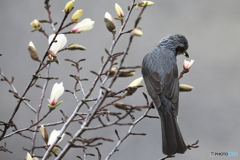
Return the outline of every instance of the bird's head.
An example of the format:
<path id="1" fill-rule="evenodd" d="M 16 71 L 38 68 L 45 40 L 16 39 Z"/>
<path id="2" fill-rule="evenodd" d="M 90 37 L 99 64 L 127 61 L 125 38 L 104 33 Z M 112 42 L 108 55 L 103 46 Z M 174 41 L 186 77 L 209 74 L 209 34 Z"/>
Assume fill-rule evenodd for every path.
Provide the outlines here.
<path id="1" fill-rule="evenodd" d="M 182 54 L 186 56 L 188 58 L 189 56 L 187 52 L 188 46 L 188 42 L 186 38 L 185 37 L 185 36 L 178 34 L 174 35 L 170 35 L 164 38 L 160 41 L 160 45 L 167 48 L 171 50 L 175 53 L 175 56 Z"/>

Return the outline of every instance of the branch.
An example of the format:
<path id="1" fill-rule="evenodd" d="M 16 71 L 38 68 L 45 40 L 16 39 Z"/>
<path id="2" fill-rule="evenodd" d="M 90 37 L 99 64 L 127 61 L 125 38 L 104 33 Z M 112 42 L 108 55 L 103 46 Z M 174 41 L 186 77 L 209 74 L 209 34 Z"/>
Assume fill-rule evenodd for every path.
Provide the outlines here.
<path id="1" fill-rule="evenodd" d="M 46 89 L 48 85 L 48 83 L 50 79 L 48 79 L 49 75 L 50 63 L 47 67 L 46 76 L 46 78 L 47 76 L 46 81 L 42 90 L 42 94 L 40 100 L 37 113 L 36 114 L 36 122 L 38 122 L 33 125 L 29 127 L 37 126 L 35 128 L 36 131 L 38 128 L 38 124 L 49 115 L 52 110 L 53 109 L 49 109 L 49 112 L 44 116 L 43 117 L 43 118 L 39 120 L 39 117 L 42 106 L 43 100 L 45 96 Z M 35 143 L 37 132 L 34 132 L 33 134 L 32 141 L 32 145 L 31 149 L 32 147 L 30 154 L 33 155 L 35 146 Z"/>
<path id="2" fill-rule="evenodd" d="M 8 79 L 7 78 L 4 74 L 3 71 L 2 73 L 0 68 L 0 73 L 6 82 L 8 82 L 8 83 L 12 88 L 14 92 L 15 95 L 16 93 L 19 98 L 20 96 L 17 91 L 13 84 L 13 80 L 11 81 Z M 25 104 L 35 113 L 38 112 L 25 100 L 22 102 Z"/>
<path id="3" fill-rule="evenodd" d="M 114 153 L 115 152 L 116 152 L 119 147 L 122 143 L 128 136 L 132 134 L 133 133 L 131 133 L 136 124 L 142 120 L 142 119 L 146 117 L 147 113 L 149 112 L 151 108 L 148 108 L 145 112 L 140 118 L 135 121 L 134 122 L 130 128 L 129 128 L 128 132 L 123 138 L 119 140 L 117 144 L 113 149 L 108 155 L 105 160 L 111 159 L 110 158 Z"/>

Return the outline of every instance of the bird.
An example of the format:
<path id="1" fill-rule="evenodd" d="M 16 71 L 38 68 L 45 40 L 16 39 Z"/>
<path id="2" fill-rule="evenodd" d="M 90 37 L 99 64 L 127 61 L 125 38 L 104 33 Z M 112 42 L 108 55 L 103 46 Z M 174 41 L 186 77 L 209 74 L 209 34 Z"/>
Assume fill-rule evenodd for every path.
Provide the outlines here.
<path id="1" fill-rule="evenodd" d="M 144 56 L 142 63 L 142 73 L 143 77 L 148 93 L 152 99 L 155 107 L 159 115 L 161 120 L 162 140 L 162 150 L 163 154 L 170 156 L 176 154 L 174 153 L 179 153 L 183 154 L 187 149 L 184 141 L 178 124 L 178 120 L 179 96 L 179 87 L 178 72 L 177 61 L 176 56 L 183 54 L 188 58 L 189 56 L 187 52 L 188 46 L 188 42 L 184 35 L 177 34 L 173 34 L 175 35 L 170 35 L 162 39 L 156 47 L 152 49 L 149 53 Z"/>

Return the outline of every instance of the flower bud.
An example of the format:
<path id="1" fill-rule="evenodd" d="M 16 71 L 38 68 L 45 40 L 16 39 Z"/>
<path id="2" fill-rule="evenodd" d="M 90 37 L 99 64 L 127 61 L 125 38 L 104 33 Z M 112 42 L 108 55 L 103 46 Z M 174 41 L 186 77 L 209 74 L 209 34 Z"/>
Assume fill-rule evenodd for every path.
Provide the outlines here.
<path id="1" fill-rule="evenodd" d="M 136 79 L 131 83 L 130 84 L 128 87 L 135 87 L 139 85 L 140 85 L 140 84 L 143 79 L 143 77 L 141 77 Z"/>
<path id="2" fill-rule="evenodd" d="M 65 6 L 64 10 L 66 13 L 70 13 L 73 8 L 73 4 L 75 3 L 75 0 L 72 0 L 68 2 Z"/>
<path id="3" fill-rule="evenodd" d="M 137 4 L 141 7 L 144 7 L 147 3 L 147 6 L 151 6 L 155 3 L 151 1 L 142 1 Z"/>
<path id="4" fill-rule="evenodd" d="M 136 28 L 134 28 L 132 32 L 132 35 L 137 36 L 142 36 L 143 34 L 141 30 L 142 29 Z"/>
<path id="5" fill-rule="evenodd" d="M 137 88 L 137 85 L 138 87 L 143 79 L 143 77 L 141 77 L 136 79 L 131 83 L 130 84 L 128 87 L 128 89 L 126 95 L 127 96 L 129 96 L 136 92 Z"/>
<path id="6" fill-rule="evenodd" d="M 180 92 L 188 92 L 192 91 L 193 88 L 194 90 L 194 87 L 184 84 L 180 84 L 179 87 Z"/>
<path id="7" fill-rule="evenodd" d="M 106 11 L 104 21 L 108 30 L 111 32 L 116 32 L 116 29 L 114 21 L 111 15 L 107 12 Z"/>
<path id="8" fill-rule="evenodd" d="M 38 20 L 37 19 L 33 20 L 30 24 L 31 25 L 35 28 L 40 28 L 41 25 L 40 24 Z"/>
<path id="9" fill-rule="evenodd" d="M 31 155 L 28 153 L 27 152 L 26 160 L 33 160 Z"/>
<path id="10" fill-rule="evenodd" d="M 46 144 L 48 143 L 48 134 L 46 128 L 42 125 L 40 129 L 40 130 L 42 137 Z"/>
<path id="11" fill-rule="evenodd" d="M 183 72 L 185 73 L 189 72 L 189 71 L 191 67 L 194 62 L 194 60 L 189 61 L 185 60 L 184 61 L 182 71 Z"/>
<path id="12" fill-rule="evenodd" d="M 32 41 L 30 41 L 28 48 L 28 50 L 32 59 L 36 61 L 39 61 L 39 59 L 37 51 Z"/>
<path id="13" fill-rule="evenodd" d="M 92 21 L 90 20 L 92 19 L 87 18 L 78 23 L 74 26 L 73 25 L 72 32 L 75 33 L 79 33 L 89 30 L 93 28 L 93 24 L 96 22 Z"/>
<path id="14" fill-rule="evenodd" d="M 125 104 L 121 102 L 116 102 L 113 104 L 116 108 L 120 109 L 125 110 L 125 111 L 130 109 L 130 107 Z"/>
<path id="15" fill-rule="evenodd" d="M 116 3 L 115 4 L 115 9 L 117 13 L 119 18 L 122 19 L 124 17 L 124 13 L 121 7 Z"/>
<path id="16" fill-rule="evenodd" d="M 83 14 L 83 10 L 81 9 L 82 10 L 78 10 L 72 15 L 71 20 L 73 22 L 78 22 L 78 20 L 81 16 Z"/>
<path id="17" fill-rule="evenodd" d="M 130 70 L 120 70 L 119 77 L 129 77 L 134 75 L 136 73 L 134 71 Z"/>
<path id="18" fill-rule="evenodd" d="M 57 104 L 58 100 L 63 93 L 64 91 L 63 83 L 61 82 L 62 83 L 57 84 L 59 83 L 55 83 L 53 87 L 51 92 L 50 99 L 48 99 L 48 100 L 50 104 L 47 106 L 51 108 L 55 108 L 56 107 L 62 103 L 62 101 L 61 101 L 58 103 Z"/>
<path id="19" fill-rule="evenodd" d="M 111 68 L 111 70 L 108 76 L 111 77 L 113 77 L 118 69 L 119 68 Z M 107 75 L 109 70 L 107 70 L 105 74 Z"/>
<path id="20" fill-rule="evenodd" d="M 74 43 L 69 45 L 65 48 L 68 50 L 85 50 L 87 49 L 83 46 L 79 44 Z"/>

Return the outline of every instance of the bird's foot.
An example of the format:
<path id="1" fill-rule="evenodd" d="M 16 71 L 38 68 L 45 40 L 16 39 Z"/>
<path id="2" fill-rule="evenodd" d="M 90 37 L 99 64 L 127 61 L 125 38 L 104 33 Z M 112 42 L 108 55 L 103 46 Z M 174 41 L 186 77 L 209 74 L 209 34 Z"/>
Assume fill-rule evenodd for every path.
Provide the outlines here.
<path id="1" fill-rule="evenodd" d="M 150 107 L 154 109 L 154 107 L 153 100 L 150 104 Z"/>
<path id="2" fill-rule="evenodd" d="M 198 148 L 200 146 L 197 145 L 199 141 L 198 139 L 195 143 L 187 145 L 187 147 L 190 151 L 191 149 L 192 148 Z"/>
<path id="3" fill-rule="evenodd" d="M 159 160 L 164 160 L 168 158 L 172 158 L 176 156 L 174 155 L 169 155 Z"/>

